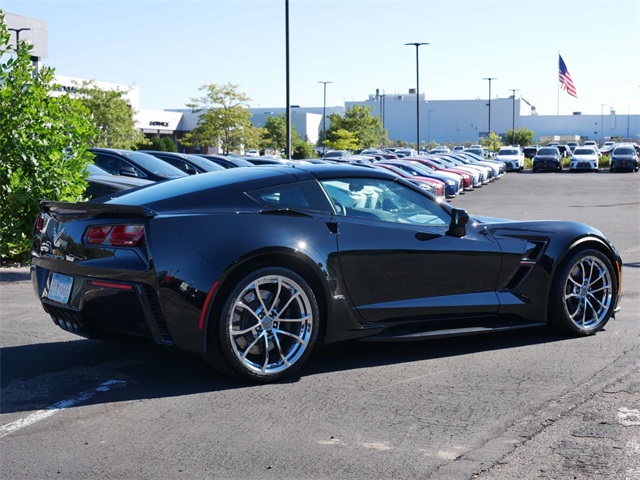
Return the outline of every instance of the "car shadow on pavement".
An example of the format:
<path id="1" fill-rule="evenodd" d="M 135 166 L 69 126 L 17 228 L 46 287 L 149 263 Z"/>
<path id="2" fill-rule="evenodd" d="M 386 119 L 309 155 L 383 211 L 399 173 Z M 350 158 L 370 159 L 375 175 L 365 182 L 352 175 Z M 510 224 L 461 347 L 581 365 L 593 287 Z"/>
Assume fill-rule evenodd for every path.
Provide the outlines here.
<path id="1" fill-rule="evenodd" d="M 121 402 L 153 398 L 176 397 L 201 393 L 247 388 L 259 388 L 261 386 L 219 375 L 206 366 L 199 356 L 178 350 L 147 343 L 98 341 L 81 339 L 77 340 L 6 347 L 2 349 L 2 361 L 0 365 L 1 395 L 0 414 L 47 409 L 61 401 L 100 386 L 106 381 L 115 380 L 127 388 L 116 388 L 93 396 L 82 403 L 84 405 Z M 506 332 L 483 335 L 403 343 L 383 342 L 348 342 L 317 349 L 299 374 L 280 383 L 296 383 L 300 377 L 435 359 L 565 340 L 566 337 L 552 334 L 543 328 L 534 328 L 527 331 Z"/>

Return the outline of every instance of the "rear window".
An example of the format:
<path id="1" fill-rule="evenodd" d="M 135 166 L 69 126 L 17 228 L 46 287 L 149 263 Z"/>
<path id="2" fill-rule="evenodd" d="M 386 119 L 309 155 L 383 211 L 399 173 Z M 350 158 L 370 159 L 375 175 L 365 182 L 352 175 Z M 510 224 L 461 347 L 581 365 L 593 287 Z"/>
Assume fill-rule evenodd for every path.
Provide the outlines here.
<path id="1" fill-rule="evenodd" d="M 518 155 L 519 153 L 517 150 L 513 149 L 509 149 L 505 150 L 501 150 L 499 151 L 499 155 Z"/>

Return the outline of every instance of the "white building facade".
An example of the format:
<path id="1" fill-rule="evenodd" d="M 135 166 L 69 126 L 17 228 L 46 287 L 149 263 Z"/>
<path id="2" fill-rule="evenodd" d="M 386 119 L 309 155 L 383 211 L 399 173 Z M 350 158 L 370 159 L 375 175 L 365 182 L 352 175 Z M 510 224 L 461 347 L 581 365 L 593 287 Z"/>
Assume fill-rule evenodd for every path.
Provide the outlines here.
<path id="1" fill-rule="evenodd" d="M 491 131 L 503 137 L 510 129 L 526 128 L 534 132 L 536 141 L 550 137 L 591 139 L 602 142 L 613 137 L 617 137 L 630 141 L 640 141 L 640 115 L 620 115 L 614 110 L 595 115 L 538 115 L 534 105 L 522 98 L 491 98 L 491 118 L 489 119 L 489 99 L 463 100 L 425 100 L 424 95 L 420 93 L 420 138 L 422 144 L 434 143 L 455 143 L 476 142 L 487 135 L 490 121 Z M 369 107 L 375 116 L 379 116 L 391 142 L 400 140 L 411 143 L 416 141 L 416 99 L 415 92 L 404 94 L 370 95 L 367 100 L 358 102 L 348 102 L 344 105 L 347 110 L 355 105 L 363 105 Z"/>

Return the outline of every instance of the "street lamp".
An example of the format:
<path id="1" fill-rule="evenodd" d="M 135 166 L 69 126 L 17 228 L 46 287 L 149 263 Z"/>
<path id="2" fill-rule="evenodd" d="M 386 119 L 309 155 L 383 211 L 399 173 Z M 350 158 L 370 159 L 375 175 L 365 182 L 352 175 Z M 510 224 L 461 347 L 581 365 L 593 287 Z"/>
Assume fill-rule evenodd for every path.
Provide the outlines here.
<path id="1" fill-rule="evenodd" d="M 604 145 L 605 139 L 604 123 L 603 118 L 603 110 L 606 105 L 607 107 L 607 104 L 601 104 L 601 131 L 602 141 L 602 145 Z"/>
<path id="2" fill-rule="evenodd" d="M 423 45 L 429 45 L 429 43 L 423 42 L 416 42 L 412 43 L 404 43 L 405 46 L 416 46 L 416 133 L 417 143 L 416 141 L 418 155 L 420 151 L 420 130 L 419 126 L 420 122 L 420 114 L 419 91 L 419 54 L 418 56 L 419 47 Z"/>
<path id="3" fill-rule="evenodd" d="M 19 29 L 12 28 L 8 28 L 8 31 L 12 31 L 16 33 L 16 49 L 17 51 L 18 47 L 20 39 L 20 32 L 25 31 L 29 31 L 32 29 L 30 28 L 24 27 L 22 28 L 17 28 Z"/>
<path id="4" fill-rule="evenodd" d="M 489 84 L 489 90 L 488 111 L 488 129 L 487 136 L 488 138 L 491 132 L 491 81 L 496 79 L 498 78 L 492 77 L 486 77 L 482 79 L 484 80 L 488 80 Z"/>
<path id="5" fill-rule="evenodd" d="M 322 83 L 323 85 L 324 92 L 323 101 L 323 128 L 322 132 L 323 148 L 323 154 L 326 153 L 326 147 L 324 143 L 326 139 L 326 85 L 333 82 L 329 81 L 320 81 L 317 83 Z"/>
<path id="6" fill-rule="evenodd" d="M 515 145 L 515 92 L 520 90 L 518 89 L 509 89 L 512 91 L 513 95 L 512 100 L 513 98 L 512 109 L 512 126 L 513 138 L 513 142 Z"/>
<path id="7" fill-rule="evenodd" d="M 291 160 L 291 138 L 292 134 L 291 127 L 291 113 L 290 90 L 290 83 L 289 38 L 289 1 L 285 0 L 285 55 L 286 59 L 285 63 L 286 75 L 286 124 L 287 158 Z"/>

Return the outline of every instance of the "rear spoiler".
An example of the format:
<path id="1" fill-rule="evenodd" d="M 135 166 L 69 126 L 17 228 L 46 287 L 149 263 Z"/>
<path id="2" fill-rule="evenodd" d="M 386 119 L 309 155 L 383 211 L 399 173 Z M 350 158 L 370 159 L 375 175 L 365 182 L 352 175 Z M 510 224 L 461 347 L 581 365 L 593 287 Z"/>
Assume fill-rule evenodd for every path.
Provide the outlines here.
<path id="1" fill-rule="evenodd" d="M 146 218 L 152 218 L 158 213 L 144 206 L 135 206 L 108 204 L 102 203 L 81 202 L 71 203 L 46 201 L 44 200 L 39 202 L 41 212 L 49 215 L 60 221 L 68 221 L 77 219 L 88 218 L 98 219 L 107 217 Z"/>

